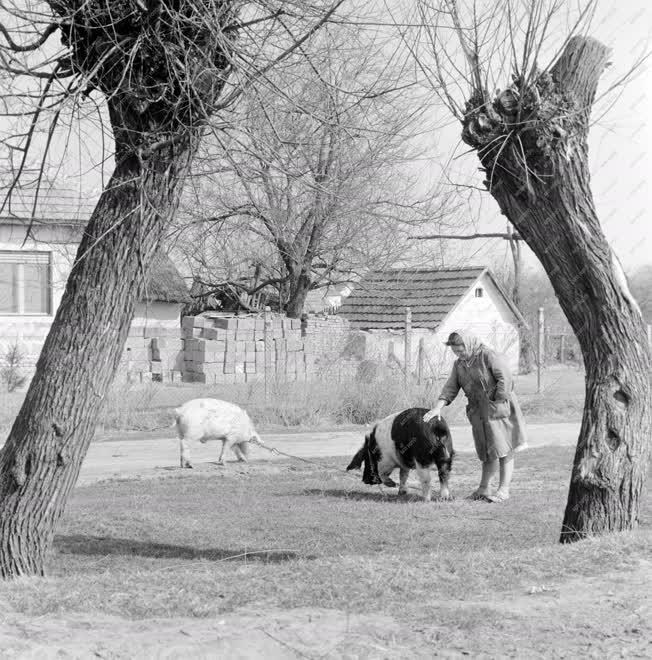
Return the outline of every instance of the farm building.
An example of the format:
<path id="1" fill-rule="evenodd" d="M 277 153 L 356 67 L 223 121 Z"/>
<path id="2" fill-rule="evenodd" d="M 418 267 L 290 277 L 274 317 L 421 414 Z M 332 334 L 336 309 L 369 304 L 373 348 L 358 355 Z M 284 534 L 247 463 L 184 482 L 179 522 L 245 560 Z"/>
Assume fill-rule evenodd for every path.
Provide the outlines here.
<path id="1" fill-rule="evenodd" d="M 319 288 L 311 290 L 308 294 L 305 302 L 304 309 L 305 313 L 320 313 L 333 311 L 339 308 L 344 300 L 349 296 L 355 287 L 355 283 L 349 281 L 329 285 L 328 287 Z"/>
<path id="2" fill-rule="evenodd" d="M 37 201 L 35 219 L 31 220 L 35 196 L 30 192 L 16 191 L 0 215 L 0 352 L 3 356 L 9 346 L 17 344 L 28 366 L 35 363 L 62 297 L 83 230 L 93 208 L 85 203 L 74 193 L 58 191 L 44 192 Z M 138 306 L 132 328 L 138 327 L 140 336 L 155 336 L 161 328 L 179 331 L 181 306 L 189 300 L 187 288 L 177 269 L 166 255 L 161 254 L 155 260 L 147 274 L 147 289 Z"/>
<path id="3" fill-rule="evenodd" d="M 450 370 L 454 356 L 443 346 L 450 332 L 462 329 L 473 332 L 490 346 L 506 354 L 514 373 L 518 372 L 519 356 L 519 326 L 525 325 L 525 320 L 485 266 L 449 269 L 395 269 L 368 273 L 356 286 L 350 296 L 343 301 L 338 313 L 349 321 L 352 331 L 357 331 L 356 349 L 359 357 L 384 363 L 395 363 L 404 368 L 406 336 L 406 308 L 410 309 L 412 329 L 408 339 L 409 351 L 409 371 L 426 378 L 442 376 Z"/>

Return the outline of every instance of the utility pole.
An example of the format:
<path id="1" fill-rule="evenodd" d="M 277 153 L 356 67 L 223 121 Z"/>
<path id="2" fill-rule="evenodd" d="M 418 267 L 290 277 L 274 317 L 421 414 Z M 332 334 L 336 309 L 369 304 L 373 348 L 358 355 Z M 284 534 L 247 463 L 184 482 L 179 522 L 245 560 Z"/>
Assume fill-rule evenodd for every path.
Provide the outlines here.
<path id="1" fill-rule="evenodd" d="M 411 240 L 439 240 L 443 239 L 458 240 L 472 240 L 486 238 L 497 238 L 509 241 L 511 251 L 514 265 L 514 284 L 512 292 L 512 298 L 516 307 L 520 309 L 520 289 L 522 270 L 522 261 L 521 242 L 523 238 L 515 232 L 510 224 L 508 224 L 505 232 L 492 232 L 468 234 L 457 235 L 451 234 L 436 234 L 411 237 Z"/>
<path id="2" fill-rule="evenodd" d="M 512 295 L 513 301 L 516 307 L 520 309 L 521 298 L 520 293 L 520 289 L 522 264 L 521 245 L 519 241 L 522 241 L 521 237 L 514 233 L 511 225 L 507 224 L 507 235 L 513 259 L 514 267 L 514 281 Z"/>

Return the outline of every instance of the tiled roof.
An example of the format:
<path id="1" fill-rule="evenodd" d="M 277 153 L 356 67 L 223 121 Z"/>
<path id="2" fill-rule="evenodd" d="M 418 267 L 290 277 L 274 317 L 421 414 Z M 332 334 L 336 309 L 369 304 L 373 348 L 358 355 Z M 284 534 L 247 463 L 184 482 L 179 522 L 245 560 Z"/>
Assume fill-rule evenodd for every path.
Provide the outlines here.
<path id="1" fill-rule="evenodd" d="M 27 224 L 33 216 L 35 224 L 58 223 L 75 225 L 87 223 L 97 200 L 80 192 L 67 189 L 56 189 L 46 185 L 36 194 L 35 187 L 17 187 L 11 191 L 7 200 L 9 191 L 7 187 L 0 187 L 0 223 L 21 221 Z"/>
<path id="2" fill-rule="evenodd" d="M 187 286 L 173 262 L 165 252 L 159 252 L 154 258 L 146 273 L 146 289 L 142 298 L 143 302 L 189 303 L 191 300 Z"/>
<path id="3" fill-rule="evenodd" d="M 369 329 L 394 329 L 403 328 L 405 321 L 405 308 L 410 306 L 413 327 L 428 328 L 433 329 L 439 325 L 478 278 L 487 270 L 483 267 L 467 267 L 469 268 L 416 270 L 408 269 L 397 269 L 370 273 L 359 282 L 350 296 L 344 301 L 338 313 L 348 319 L 353 327 Z"/>

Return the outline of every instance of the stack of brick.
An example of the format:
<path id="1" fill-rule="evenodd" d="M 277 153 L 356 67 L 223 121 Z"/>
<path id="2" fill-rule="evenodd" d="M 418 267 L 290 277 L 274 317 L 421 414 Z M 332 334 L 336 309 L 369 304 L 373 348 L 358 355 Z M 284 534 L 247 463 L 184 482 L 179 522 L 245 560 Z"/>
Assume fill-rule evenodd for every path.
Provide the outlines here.
<path id="1" fill-rule="evenodd" d="M 303 321 L 277 316 L 268 318 L 266 329 L 263 316 L 227 316 L 216 313 L 195 317 L 183 317 L 180 333 L 178 327 L 131 327 L 120 367 L 122 373 L 126 373 L 130 382 L 175 381 L 209 383 L 240 383 L 262 381 L 265 377 L 279 381 L 304 381 L 323 376 L 342 378 L 355 373 L 355 364 L 347 370 L 340 355 L 349 331 L 347 320 L 336 317 L 309 317 Z"/>
<path id="2" fill-rule="evenodd" d="M 188 382 L 217 383 L 239 383 L 261 381 L 266 375 L 284 380 L 306 380 L 308 367 L 314 363 L 306 354 L 301 334 L 301 322 L 295 319 L 275 318 L 269 320 L 267 330 L 262 316 L 238 317 L 207 315 L 199 317 L 184 317 L 182 324 L 182 337 L 184 341 L 184 360 L 183 381 Z"/>
<path id="3" fill-rule="evenodd" d="M 181 381 L 182 377 L 183 357 L 183 343 L 179 336 L 178 327 L 154 327 L 132 326 L 126 342 L 120 367 L 120 371 L 127 374 L 127 379 L 131 382 L 145 382 L 154 381 L 158 382 Z"/>

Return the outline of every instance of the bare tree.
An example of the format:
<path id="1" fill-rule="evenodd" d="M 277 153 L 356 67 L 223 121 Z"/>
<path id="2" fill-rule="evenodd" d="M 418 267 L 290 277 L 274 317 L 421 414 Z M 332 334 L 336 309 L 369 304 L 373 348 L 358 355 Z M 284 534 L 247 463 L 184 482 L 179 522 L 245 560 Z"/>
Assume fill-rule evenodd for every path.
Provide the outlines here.
<path id="1" fill-rule="evenodd" d="M 598 533 L 630 529 L 638 523 L 640 497 L 648 464 L 652 418 L 651 360 L 642 317 L 618 259 L 606 241 L 595 210 L 589 183 L 587 136 L 599 78 L 609 63 L 609 51 L 602 43 L 580 34 L 595 5 L 588 1 L 547 67 L 541 64 L 554 25 L 558 28 L 556 15 L 563 4 L 552 1 L 490 3 L 488 11 L 480 15 L 481 2 L 462 6 L 453 0 L 434 3 L 419 2 L 419 14 L 430 45 L 428 58 L 421 53 L 420 65 L 462 125 L 462 140 L 477 152 L 485 177 L 485 187 L 544 266 L 564 312 L 580 344 L 586 369 L 586 401 L 560 540 L 568 543 Z M 465 104 L 457 98 L 457 89 L 470 94 Z M 496 93 L 497 78 L 508 78 Z"/>
<path id="2" fill-rule="evenodd" d="M 0 68 L 35 100 L 24 132 L 11 146 L 20 153 L 17 177 L 28 163 L 32 138 L 47 108 L 48 135 L 52 135 L 65 104 L 106 104 L 114 146 L 115 169 L 89 221 L 70 276 L 23 405 L 0 455 L 0 573 L 5 577 L 43 573 L 44 558 L 94 432 L 100 408 L 119 361 L 137 301 L 144 290 L 144 275 L 176 210 L 183 183 L 210 118 L 234 101 L 243 88 L 303 44 L 332 14 L 343 1 L 323 2 L 204 0 L 146 3 L 135 0 L 104 2 L 97 0 L 52 0 L 32 11 L 18 7 L 5 11 L 0 32 Z"/>
<path id="3" fill-rule="evenodd" d="M 411 98 L 414 85 L 406 76 L 401 64 L 387 59 L 387 43 L 350 26 L 337 26 L 321 32 L 309 54 L 297 51 L 293 59 L 271 76 L 274 88 L 285 90 L 281 96 L 266 84 L 253 86 L 234 115 L 233 126 L 220 133 L 211 148 L 206 147 L 196 163 L 196 189 L 187 203 L 193 246 L 200 236 L 219 243 L 222 250 L 228 241 L 235 241 L 246 270 L 259 269 L 259 277 L 245 285 L 241 279 L 232 283 L 250 293 L 271 285 L 279 291 L 281 303 L 289 317 L 300 317 L 308 291 L 351 277 L 352 273 L 393 263 L 405 249 L 407 235 L 412 226 L 442 213 L 443 199 L 427 197 L 416 188 L 417 178 L 408 166 L 420 153 L 417 137 L 424 128 L 423 105 L 418 98 Z M 211 274 L 205 254 L 196 254 L 195 265 L 210 290 L 209 278 L 222 282 L 226 272 Z M 215 177 L 232 182 L 229 187 L 215 187 Z"/>

